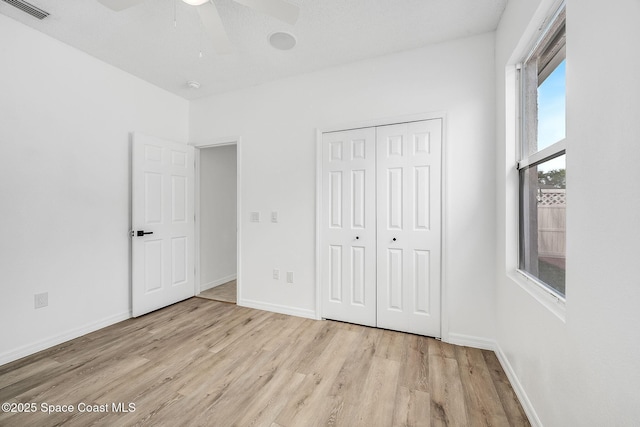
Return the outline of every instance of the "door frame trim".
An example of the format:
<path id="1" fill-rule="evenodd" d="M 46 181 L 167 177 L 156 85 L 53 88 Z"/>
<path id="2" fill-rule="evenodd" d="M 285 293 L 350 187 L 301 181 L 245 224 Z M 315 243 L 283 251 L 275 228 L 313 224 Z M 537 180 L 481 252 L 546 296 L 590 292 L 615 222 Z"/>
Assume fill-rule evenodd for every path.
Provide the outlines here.
<path id="1" fill-rule="evenodd" d="M 322 271 L 321 256 L 321 237 L 322 199 L 322 134 L 364 128 L 374 127 L 437 119 L 442 119 L 441 187 L 441 261 L 440 284 L 441 288 L 440 309 L 440 338 L 446 342 L 449 338 L 449 318 L 446 279 L 446 251 L 447 207 L 448 183 L 446 178 L 448 169 L 447 164 L 447 120 L 445 111 L 430 112 L 359 121 L 333 125 L 316 129 L 316 236 L 315 255 L 316 285 L 316 319 L 322 319 L 322 312 L 321 275 Z"/>
<path id="2" fill-rule="evenodd" d="M 194 287 L 195 295 L 200 293 L 200 219 L 201 216 L 200 211 L 201 206 L 200 197 L 200 191 L 201 187 L 200 178 L 200 149 L 213 148 L 234 145 L 236 146 L 236 225 L 237 229 L 236 254 L 236 281 L 237 285 L 236 304 L 240 306 L 241 297 L 240 299 L 242 285 L 241 276 L 241 175 L 241 154 L 242 140 L 241 136 L 228 136 L 206 141 L 194 143 L 190 143 L 195 149 L 195 240 L 195 282 Z"/>

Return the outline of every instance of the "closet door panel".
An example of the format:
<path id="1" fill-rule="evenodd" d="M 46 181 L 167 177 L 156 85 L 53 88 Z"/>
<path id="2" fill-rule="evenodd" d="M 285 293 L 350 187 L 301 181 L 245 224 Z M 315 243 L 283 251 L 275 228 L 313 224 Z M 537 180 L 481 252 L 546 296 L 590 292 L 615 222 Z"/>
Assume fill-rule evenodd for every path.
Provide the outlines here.
<path id="1" fill-rule="evenodd" d="M 321 281 L 322 317 L 332 319 L 372 326 L 376 325 L 376 281 L 375 254 L 376 248 L 375 193 L 375 128 L 356 130 L 323 134 L 322 151 L 323 164 L 322 169 L 321 268 Z"/>
<path id="2" fill-rule="evenodd" d="M 440 337 L 440 326 L 441 180 L 441 152 L 442 146 L 441 119 L 378 127 L 376 131 L 377 163 L 377 285 L 378 289 L 377 310 L 377 326 L 384 328 L 432 336 Z"/>

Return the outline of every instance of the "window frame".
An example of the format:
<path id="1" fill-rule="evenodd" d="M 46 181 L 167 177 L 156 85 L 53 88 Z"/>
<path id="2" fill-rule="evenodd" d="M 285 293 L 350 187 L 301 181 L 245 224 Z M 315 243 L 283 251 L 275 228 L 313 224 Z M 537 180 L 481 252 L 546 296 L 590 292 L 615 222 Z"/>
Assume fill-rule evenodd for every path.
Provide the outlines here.
<path id="1" fill-rule="evenodd" d="M 517 260 L 516 271 L 539 290 L 543 291 L 557 301 L 564 305 L 566 301 L 566 288 L 564 295 L 532 273 L 524 270 L 525 244 L 521 241 L 526 227 L 531 228 L 531 221 L 525 218 L 526 204 L 531 201 L 526 201 L 523 193 L 526 184 L 523 180 L 525 170 L 566 154 L 566 137 L 540 150 L 531 150 L 531 143 L 538 143 L 537 126 L 538 121 L 537 98 L 537 89 L 561 63 L 566 57 L 566 4 L 563 0 L 546 21 L 546 25 L 530 49 L 525 57 L 517 66 L 519 85 L 517 93 L 519 100 L 519 119 L 517 124 L 518 134 L 516 149 L 517 160 L 516 165 L 518 185 L 517 250 Z M 542 65 L 540 73 L 537 66 L 526 66 L 532 62 L 536 62 L 542 57 Z"/>

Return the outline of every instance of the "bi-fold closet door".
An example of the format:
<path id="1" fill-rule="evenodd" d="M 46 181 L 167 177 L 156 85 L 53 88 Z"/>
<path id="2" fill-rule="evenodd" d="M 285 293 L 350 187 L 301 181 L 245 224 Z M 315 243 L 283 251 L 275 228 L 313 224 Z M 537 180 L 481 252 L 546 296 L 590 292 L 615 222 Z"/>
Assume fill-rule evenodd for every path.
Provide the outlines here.
<path id="1" fill-rule="evenodd" d="M 331 319 L 431 336 L 440 337 L 441 200 L 442 119 L 423 121 L 327 133 L 323 134 L 322 149 L 321 280 L 322 318 Z"/>

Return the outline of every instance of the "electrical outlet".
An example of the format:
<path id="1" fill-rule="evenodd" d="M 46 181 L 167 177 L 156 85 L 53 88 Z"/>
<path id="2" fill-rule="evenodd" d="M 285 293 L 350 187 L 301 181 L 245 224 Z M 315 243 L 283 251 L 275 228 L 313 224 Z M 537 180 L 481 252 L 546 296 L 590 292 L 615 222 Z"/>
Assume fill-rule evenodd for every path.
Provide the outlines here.
<path id="1" fill-rule="evenodd" d="M 291 283 L 292 284 L 294 282 L 293 273 L 294 272 L 291 271 L 287 272 L 287 283 Z"/>
<path id="2" fill-rule="evenodd" d="M 273 269 L 273 279 L 278 280 L 279 280 L 280 276 L 280 274 L 279 269 Z"/>
<path id="3" fill-rule="evenodd" d="M 250 222 L 260 222 L 260 212 L 250 212 Z"/>
<path id="4" fill-rule="evenodd" d="M 48 294 L 46 291 L 45 293 L 35 294 L 34 297 L 34 306 L 36 309 L 48 306 Z"/>

